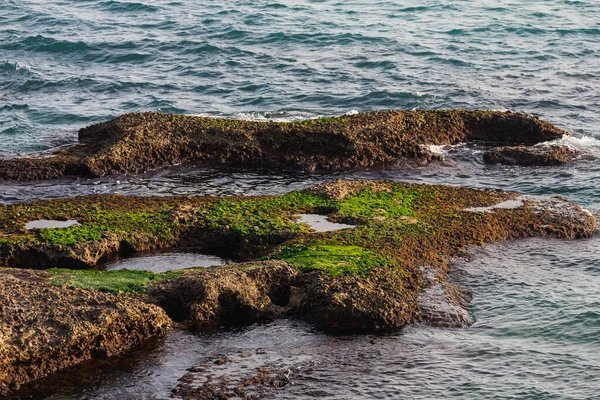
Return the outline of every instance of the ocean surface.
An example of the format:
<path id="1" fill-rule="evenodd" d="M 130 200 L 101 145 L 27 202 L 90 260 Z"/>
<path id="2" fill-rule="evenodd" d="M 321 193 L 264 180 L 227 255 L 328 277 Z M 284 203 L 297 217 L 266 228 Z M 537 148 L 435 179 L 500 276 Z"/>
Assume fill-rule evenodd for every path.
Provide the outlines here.
<path id="1" fill-rule="evenodd" d="M 504 109 L 532 113 L 574 134 L 563 142 L 582 151 L 578 160 L 568 166 L 536 168 L 485 166 L 478 146 L 445 147 L 446 161 L 424 166 L 402 166 L 322 175 L 270 170 L 220 170 L 185 166 L 133 176 L 27 183 L 0 182 L 0 203 L 101 193 L 158 195 L 191 194 L 277 194 L 338 178 L 384 179 L 512 190 L 527 194 L 564 196 L 600 215 L 600 5 L 597 0 L 399 1 L 110 1 L 66 1 L 0 0 L 0 157 L 44 151 L 76 142 L 78 128 L 129 112 L 150 110 L 262 120 L 291 120 L 381 109 L 427 109 L 462 108 Z M 246 367 L 266 366 L 295 372 L 290 384 L 269 396 L 284 399 L 324 398 L 337 399 L 382 398 L 537 399 L 600 399 L 600 237 L 579 241 L 539 238 L 472 248 L 453 265 L 453 279 L 472 292 L 475 325 L 461 330 L 413 326 L 395 335 L 336 337 L 317 332 L 302 322 L 283 320 L 231 330 L 197 333 L 177 331 L 126 356 L 67 372 L 67 376 L 47 383 L 35 398 L 70 399 L 167 399 L 186 369 L 219 357 L 248 353 Z"/>

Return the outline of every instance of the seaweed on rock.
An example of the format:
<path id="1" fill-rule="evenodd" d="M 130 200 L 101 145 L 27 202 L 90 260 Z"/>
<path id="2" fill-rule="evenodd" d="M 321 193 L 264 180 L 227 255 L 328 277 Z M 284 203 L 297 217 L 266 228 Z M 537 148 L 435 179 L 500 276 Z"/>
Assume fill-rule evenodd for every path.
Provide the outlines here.
<path id="1" fill-rule="evenodd" d="M 449 145 L 469 141 L 480 141 L 502 145 L 521 144 L 530 145 L 563 137 L 566 132 L 533 116 L 519 113 L 490 111 L 445 110 L 439 111 L 401 111 L 389 110 L 295 122 L 259 122 L 157 113 L 153 112 L 126 114 L 112 120 L 83 128 L 79 132 L 79 143 L 50 157 L 0 160 L 0 178 L 19 180 L 52 179 L 68 176 L 81 176 L 96 177 L 114 174 L 137 173 L 154 168 L 160 168 L 179 163 L 193 161 L 211 165 L 275 167 L 320 171 L 374 166 L 406 158 L 428 160 L 437 157 L 428 150 L 428 145 Z"/>
<path id="2" fill-rule="evenodd" d="M 576 205 L 559 198 L 543 199 L 521 198 L 518 208 L 497 208 L 489 207 L 517 198 L 517 193 L 390 182 L 336 181 L 279 196 L 247 197 L 175 197 L 91 196 L 0 206 L 0 264 L 5 267 L 46 268 L 50 267 L 93 268 L 103 260 L 120 254 L 153 249 L 192 247 L 238 261 L 221 267 L 189 269 L 161 274 L 128 271 L 0 269 L 0 284 L 11 290 L 1 297 L 0 354 L 8 371 L 25 364 L 33 367 L 27 373 L 32 379 L 42 376 L 43 356 L 40 352 L 25 353 L 26 343 L 18 343 L 8 315 L 25 306 L 32 315 L 42 314 L 47 296 L 60 293 L 72 300 L 56 303 L 60 315 L 79 315 L 77 323 L 65 317 L 63 326 L 69 331 L 82 323 L 102 323 L 113 317 L 99 318 L 106 306 L 119 311 L 123 301 L 128 304 L 114 323 L 131 316 L 135 328 L 123 328 L 110 337 L 124 341 L 121 347 L 92 339 L 77 354 L 86 354 L 69 358 L 64 367 L 101 353 L 113 354 L 142 339 L 164 331 L 171 321 L 160 313 L 164 310 L 171 319 L 197 324 L 250 322 L 286 314 L 310 321 L 321 329 L 333 332 L 383 332 L 398 329 L 410 323 L 423 320 L 454 326 L 470 322 L 460 311 L 465 299 L 447 282 L 448 262 L 459 254 L 465 246 L 539 235 L 555 235 L 570 239 L 592 236 L 597 224 L 593 216 Z M 306 225 L 297 223 L 292 216 L 300 212 L 326 214 L 333 221 L 351 223 L 356 227 L 332 232 L 314 232 Z M 46 354 L 54 354 L 60 347 L 61 334 L 52 324 L 31 320 L 31 328 L 44 334 L 50 344 Z M 27 221 L 38 219 L 77 220 L 82 225 L 65 228 L 25 230 Z M 456 307 L 442 307 L 440 312 L 418 300 L 424 291 L 445 301 L 455 302 Z M 0 393 L 19 384 L 0 374 Z M 141 310 L 151 311 L 154 319 L 135 322 Z M 78 304 L 88 307 L 98 305 L 97 313 L 87 314 L 74 306 Z M 485 208 L 487 212 L 472 211 Z"/>

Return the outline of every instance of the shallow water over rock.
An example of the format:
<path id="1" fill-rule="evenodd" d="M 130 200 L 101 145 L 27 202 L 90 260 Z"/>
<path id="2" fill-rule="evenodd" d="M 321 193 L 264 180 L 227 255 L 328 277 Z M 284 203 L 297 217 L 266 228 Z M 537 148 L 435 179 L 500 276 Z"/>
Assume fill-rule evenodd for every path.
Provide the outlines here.
<path id="1" fill-rule="evenodd" d="M 520 207 L 524 205 L 523 201 L 519 200 L 509 200 L 487 207 L 476 207 L 466 208 L 465 211 L 474 212 L 480 212 L 482 213 L 487 212 L 491 212 L 496 209 L 512 209 Z"/>
<path id="2" fill-rule="evenodd" d="M 79 221 L 74 220 L 60 221 L 51 220 L 47 220 L 41 219 L 43 220 L 37 220 L 28 222 L 24 227 L 28 230 L 38 229 L 55 228 L 65 228 L 80 225 Z"/>
<path id="3" fill-rule="evenodd" d="M 179 252 L 177 253 L 147 254 L 134 257 L 121 259 L 115 262 L 106 265 L 106 270 L 121 270 L 125 269 L 143 271 L 151 271 L 157 273 L 195 267 L 208 267 L 224 265 L 227 261 L 217 256 L 187 252 Z"/>
<path id="4" fill-rule="evenodd" d="M 303 223 L 309 225 L 311 229 L 317 232 L 331 232 L 340 230 L 345 229 L 354 228 L 355 225 L 344 224 L 332 222 L 327 219 L 327 216 L 315 214 L 298 214 L 293 216 L 298 218 L 297 223 Z"/>

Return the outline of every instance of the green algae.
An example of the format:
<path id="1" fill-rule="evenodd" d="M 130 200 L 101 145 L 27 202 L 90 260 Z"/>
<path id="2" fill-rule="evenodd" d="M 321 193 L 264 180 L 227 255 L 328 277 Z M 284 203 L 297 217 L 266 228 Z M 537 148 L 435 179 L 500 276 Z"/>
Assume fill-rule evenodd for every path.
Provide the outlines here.
<path id="1" fill-rule="evenodd" d="M 366 189 L 344 200 L 336 205 L 337 211 L 335 215 L 354 218 L 369 218 L 377 216 L 393 217 L 408 216 L 414 215 L 412 204 L 414 200 L 422 195 L 421 191 L 413 189 L 409 189 L 398 186 L 394 186 L 388 191 L 380 191 L 376 192 Z"/>
<path id="2" fill-rule="evenodd" d="M 112 229 L 105 226 L 89 225 L 91 226 L 76 226 L 65 228 L 48 228 L 40 229 L 38 235 L 39 241 L 42 243 L 67 245 L 73 245 L 90 241 L 98 241 L 102 239 L 102 235 Z"/>
<path id="3" fill-rule="evenodd" d="M 269 236 L 274 232 L 282 231 L 293 232 L 308 232 L 307 228 L 301 224 L 297 224 L 289 217 L 293 213 L 305 212 L 317 209 L 333 207 L 334 203 L 323 198 L 302 192 L 293 192 L 277 197 L 258 198 L 242 200 L 223 199 L 201 208 L 197 211 L 197 215 L 205 227 L 213 229 L 227 229 L 232 233 L 244 236 Z"/>
<path id="4" fill-rule="evenodd" d="M 88 270 L 80 270 L 58 269 L 54 268 L 47 271 L 52 275 L 51 283 L 59 285 L 66 285 L 81 288 L 90 288 L 107 292 L 143 292 L 150 284 L 155 283 L 167 278 L 173 278 L 182 274 L 178 271 L 173 271 L 162 273 L 154 273 L 150 271 L 140 271 L 126 270 L 110 271 Z"/>
<path id="5" fill-rule="evenodd" d="M 0 207 L 0 265 L 37 268 L 93 268 L 111 257 L 149 250 L 192 248 L 205 254 L 214 254 L 241 261 L 224 267 L 157 274 L 147 271 L 90 271 L 51 269 L 44 278 L 52 283 L 112 292 L 143 292 L 145 297 L 163 306 L 176 318 L 200 321 L 231 317 L 239 320 L 240 312 L 252 319 L 277 314 L 287 307 L 328 329 L 378 331 L 401 327 L 418 317 L 418 293 L 432 282 L 423 269 L 437 271 L 436 278 L 442 283 L 447 277 L 448 262 L 462 252 L 466 246 L 528 236 L 552 234 L 572 238 L 589 236 L 595 230 L 595 220 L 581 211 L 582 219 L 573 219 L 571 213 L 556 214 L 525 205 L 516 209 L 479 213 L 464 211 L 470 207 L 486 207 L 515 198 L 516 194 L 495 191 L 390 182 L 336 181 L 279 196 L 247 197 L 144 197 L 111 195 L 40 201 Z M 331 232 L 315 232 L 294 220 L 297 213 L 326 214 L 330 220 L 355 223 L 355 227 Z M 78 220 L 82 226 L 58 230 L 25 231 L 25 223 L 34 219 Z"/>
<path id="6" fill-rule="evenodd" d="M 381 266 L 390 266 L 393 261 L 371 250 L 358 246 L 342 245 L 320 244 L 312 244 L 314 245 L 294 246 L 284 246 L 278 254 L 268 258 L 284 261 L 301 271 L 309 271 L 320 270 L 325 272 L 328 276 L 357 275 L 363 278 L 367 276 L 370 268 Z"/>
<path id="7" fill-rule="evenodd" d="M 34 254 L 46 244 L 63 246 L 50 249 L 61 257 L 61 265 L 53 264 L 58 257 L 52 252 L 44 262 L 31 265 L 37 268 L 59 266 L 69 267 L 68 260 L 77 268 L 90 267 L 118 252 L 125 253 L 183 247 L 195 247 L 206 253 L 246 261 L 264 257 L 287 261 L 299 270 L 321 270 L 330 275 L 354 275 L 365 276 L 372 267 L 388 266 L 410 275 L 410 269 L 426 262 L 439 263 L 441 258 L 432 253 L 455 253 L 461 245 L 482 242 L 474 228 L 498 225 L 497 216 L 463 212 L 464 207 L 493 205 L 512 196 L 504 193 L 446 187 L 386 182 L 340 182 L 330 184 L 332 192 L 308 189 L 279 196 L 249 197 L 177 197 L 95 196 L 0 206 L 0 234 L 8 235 L 0 238 L 0 264 L 7 266 L 20 266 L 19 261 L 31 259 L 13 254 Z M 315 233 L 307 225 L 297 223 L 292 216 L 299 213 L 327 214 L 330 219 L 355 223 L 356 227 L 335 232 Z M 80 226 L 29 231 L 22 229 L 27 221 L 40 218 L 61 220 L 74 219 L 80 221 Z M 98 254 L 91 259 L 87 254 Z"/>

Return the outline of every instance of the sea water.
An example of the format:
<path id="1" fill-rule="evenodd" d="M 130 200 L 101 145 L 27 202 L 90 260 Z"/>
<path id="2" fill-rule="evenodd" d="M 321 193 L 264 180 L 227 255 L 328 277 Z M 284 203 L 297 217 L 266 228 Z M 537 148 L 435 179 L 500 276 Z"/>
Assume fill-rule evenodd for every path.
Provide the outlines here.
<path id="1" fill-rule="evenodd" d="M 381 109 L 425 109 L 464 108 L 505 109 L 533 113 L 574 134 L 562 142 L 581 151 L 580 159 L 564 167 L 485 166 L 478 146 L 458 146 L 441 149 L 447 160 L 429 165 L 315 175 L 273 170 L 220 170 L 182 166 L 137 176 L 30 183 L 0 183 L 0 201 L 7 203 L 94 193 L 159 194 L 279 194 L 337 178 L 384 179 L 512 190 L 531 195 L 561 195 L 597 213 L 600 208 L 600 5 L 593 0 L 403 1 L 151 1 L 61 1 L 5 0 L 0 2 L 0 158 L 44 151 L 76 142 L 78 128 L 128 112 L 149 110 L 261 120 L 293 120 Z M 106 365 L 92 363 L 90 373 L 45 385 L 44 397 L 57 399 L 114 398 L 166 399 L 186 369 L 217 357 L 246 352 L 258 354 L 257 365 L 299 371 L 293 383 L 272 395 L 273 399 L 322 398 L 599 399 L 600 385 L 600 240 L 596 237 L 579 242 L 545 238 L 501 243 L 471 249 L 453 265 L 453 279 L 473 293 L 474 326 L 460 330 L 414 326 L 389 337 L 335 337 L 316 332 L 304 323 L 286 320 L 225 331 L 197 333 L 179 331 Z"/>

